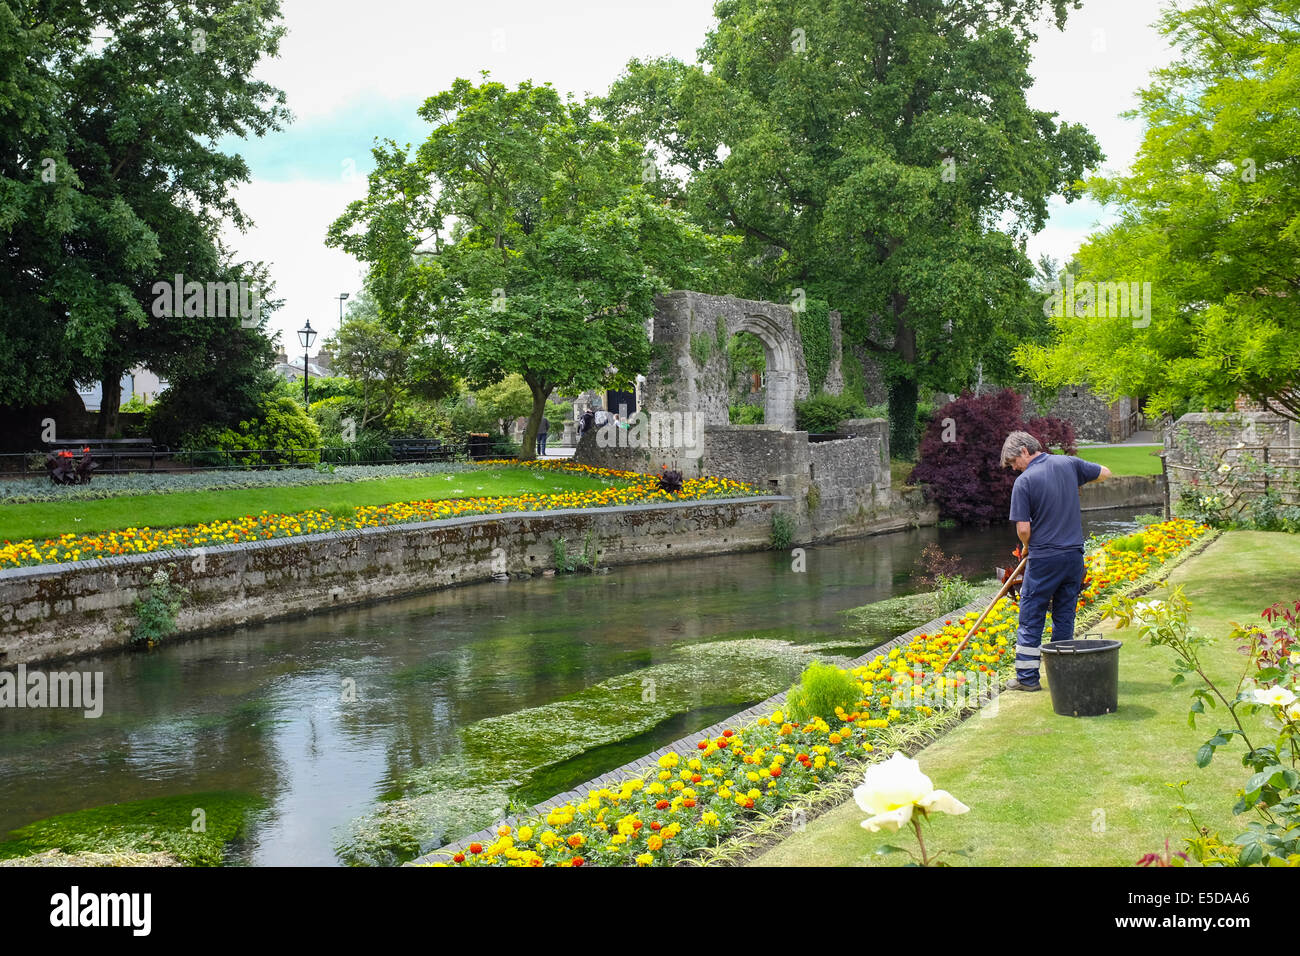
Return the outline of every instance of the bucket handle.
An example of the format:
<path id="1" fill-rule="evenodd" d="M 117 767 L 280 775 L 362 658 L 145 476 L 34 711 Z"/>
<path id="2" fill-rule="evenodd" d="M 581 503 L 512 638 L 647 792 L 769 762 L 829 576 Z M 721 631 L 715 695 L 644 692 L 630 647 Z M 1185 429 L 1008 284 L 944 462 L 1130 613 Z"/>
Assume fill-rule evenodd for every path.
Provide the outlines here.
<path id="1" fill-rule="evenodd" d="M 1078 653 L 1078 648 L 1074 647 L 1063 647 L 1055 651 L 1055 653 L 1062 654 L 1074 654 Z M 1087 639 L 1094 637 L 1101 640 L 1101 636 L 1100 632 L 1086 632 L 1082 639 Z"/>

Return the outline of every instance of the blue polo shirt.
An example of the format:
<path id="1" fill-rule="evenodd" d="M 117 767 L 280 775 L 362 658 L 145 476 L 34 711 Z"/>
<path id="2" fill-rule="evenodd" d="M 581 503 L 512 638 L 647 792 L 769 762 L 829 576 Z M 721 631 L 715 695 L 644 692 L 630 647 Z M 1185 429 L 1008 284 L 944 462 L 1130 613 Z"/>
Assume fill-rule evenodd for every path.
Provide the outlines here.
<path id="1" fill-rule="evenodd" d="M 1016 479 L 1012 489 L 1010 520 L 1016 522 L 1028 521 L 1031 525 L 1029 555 L 1075 550 L 1082 551 L 1084 542 L 1078 493 L 1079 487 L 1100 477 L 1101 466 L 1072 456 L 1054 455 L 1044 452 L 1033 459 Z"/>

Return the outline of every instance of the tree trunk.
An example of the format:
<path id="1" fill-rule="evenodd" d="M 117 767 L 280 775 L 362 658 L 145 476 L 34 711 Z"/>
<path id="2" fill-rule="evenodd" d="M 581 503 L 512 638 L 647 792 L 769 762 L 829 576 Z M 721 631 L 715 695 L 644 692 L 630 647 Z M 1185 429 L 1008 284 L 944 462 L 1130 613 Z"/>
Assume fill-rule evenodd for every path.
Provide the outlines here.
<path id="1" fill-rule="evenodd" d="M 916 420 L 919 387 L 917 382 L 916 355 L 916 332 L 904 321 L 907 305 L 906 297 L 896 294 L 891 302 L 895 318 L 895 335 L 894 350 L 900 361 L 903 370 L 895 375 L 889 386 L 890 456 L 914 462 L 917 453 Z"/>
<path id="2" fill-rule="evenodd" d="M 105 371 L 101 383 L 101 400 L 98 421 L 98 437 L 104 439 L 114 437 L 118 427 L 118 416 L 121 403 L 121 379 L 124 372 L 119 370 L 115 376 L 110 372 Z"/>
<path id="3" fill-rule="evenodd" d="M 521 459 L 530 460 L 536 458 L 536 440 L 541 421 L 545 414 L 546 405 L 551 389 L 546 383 L 525 376 L 525 382 L 529 385 L 533 400 L 533 407 L 525 427 L 520 454 Z"/>

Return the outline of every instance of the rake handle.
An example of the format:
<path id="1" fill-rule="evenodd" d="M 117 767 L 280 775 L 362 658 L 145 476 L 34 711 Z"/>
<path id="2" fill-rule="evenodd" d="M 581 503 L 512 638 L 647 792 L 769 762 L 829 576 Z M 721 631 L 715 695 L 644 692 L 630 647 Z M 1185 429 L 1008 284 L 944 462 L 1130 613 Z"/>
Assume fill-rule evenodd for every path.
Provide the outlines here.
<path id="1" fill-rule="evenodd" d="M 940 668 L 939 672 L 944 671 L 962 651 L 996 604 L 1003 598 L 1026 567 L 1028 559 L 1027 554 L 1010 574 L 990 603 L 980 615 L 968 631 L 965 637 Z"/>

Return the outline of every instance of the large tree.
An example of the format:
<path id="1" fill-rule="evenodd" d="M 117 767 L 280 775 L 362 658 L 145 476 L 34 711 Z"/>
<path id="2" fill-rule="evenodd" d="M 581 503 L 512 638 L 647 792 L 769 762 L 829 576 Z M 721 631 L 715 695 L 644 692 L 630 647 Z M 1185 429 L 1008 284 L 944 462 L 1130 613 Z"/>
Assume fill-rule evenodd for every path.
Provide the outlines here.
<path id="1" fill-rule="evenodd" d="M 104 399 L 101 428 L 112 428 L 121 374 L 137 363 L 147 363 L 165 377 L 179 378 L 200 342 L 233 335 L 264 340 L 261 329 L 194 316 L 155 314 L 153 286 L 180 273 L 193 282 L 256 281 L 256 267 L 235 262 L 218 244 L 222 222 L 245 225 L 231 190 L 250 175 L 243 160 L 216 147 L 220 137 L 276 130 L 287 115 L 280 92 L 250 76 L 257 61 L 276 52 L 281 34 L 278 0 L 0 0 L 0 318 L 0 404 L 31 407 L 54 399 L 74 382 L 102 381 Z M 250 340 L 242 355 L 266 354 L 266 349 Z"/>
<path id="2" fill-rule="evenodd" d="M 1091 237 L 1078 254 L 1078 282 L 1150 285 L 1149 315 L 1121 314 L 1107 302 L 1081 303 L 1053 318 L 1058 336 L 1051 345 L 1022 349 L 1018 356 L 1037 381 L 1049 386 L 1085 379 L 1106 394 L 1147 394 L 1151 410 L 1175 413 L 1185 408 L 1228 407 L 1242 393 L 1291 420 L 1300 421 L 1300 105 L 1300 5 L 1294 0 L 1206 0 L 1188 8 L 1166 10 L 1159 26 L 1182 51 L 1173 65 L 1156 71 L 1132 115 L 1145 121 L 1146 133 L 1129 175 L 1092 181 L 1089 188 L 1100 201 L 1114 204 L 1119 221 Z"/>
<path id="3" fill-rule="evenodd" d="M 746 291 L 760 297 L 789 302 L 796 288 L 826 300 L 842 312 L 849 341 L 861 343 L 881 361 L 889 375 L 894 447 L 904 454 L 915 448 L 915 409 L 920 385 L 954 390 L 970 382 L 1000 328 L 1016 329 L 1027 321 L 1026 295 L 1032 270 L 1024 251 L 1027 237 L 1045 225 L 1050 196 L 1073 198 L 1072 184 L 1102 157 L 1091 134 L 1027 104 L 1032 24 L 1045 11 L 1063 25 L 1067 0 L 831 0 L 813 5 L 797 0 L 722 0 L 714 6 L 718 19 L 693 66 L 671 59 L 632 62 L 602 105 L 609 117 L 632 135 L 652 142 L 661 155 L 654 187 L 680 200 L 704 225 L 743 237 Z"/>
<path id="4" fill-rule="evenodd" d="M 524 83 L 514 89 L 486 80 L 478 85 L 461 78 L 447 91 L 429 98 L 418 112 L 434 127 L 413 158 L 391 141 L 377 146 L 368 197 L 353 203 L 331 228 L 328 241 L 366 261 L 382 319 L 448 347 L 471 388 L 487 386 L 515 372 L 528 384 L 533 401 L 522 452 L 529 456 L 551 391 L 626 384 L 649 363 L 648 325 L 656 292 L 685 287 L 713 289 L 726 242 L 714 239 L 641 189 L 641 145 L 621 138 L 583 105 L 563 99 L 550 87 Z"/>

